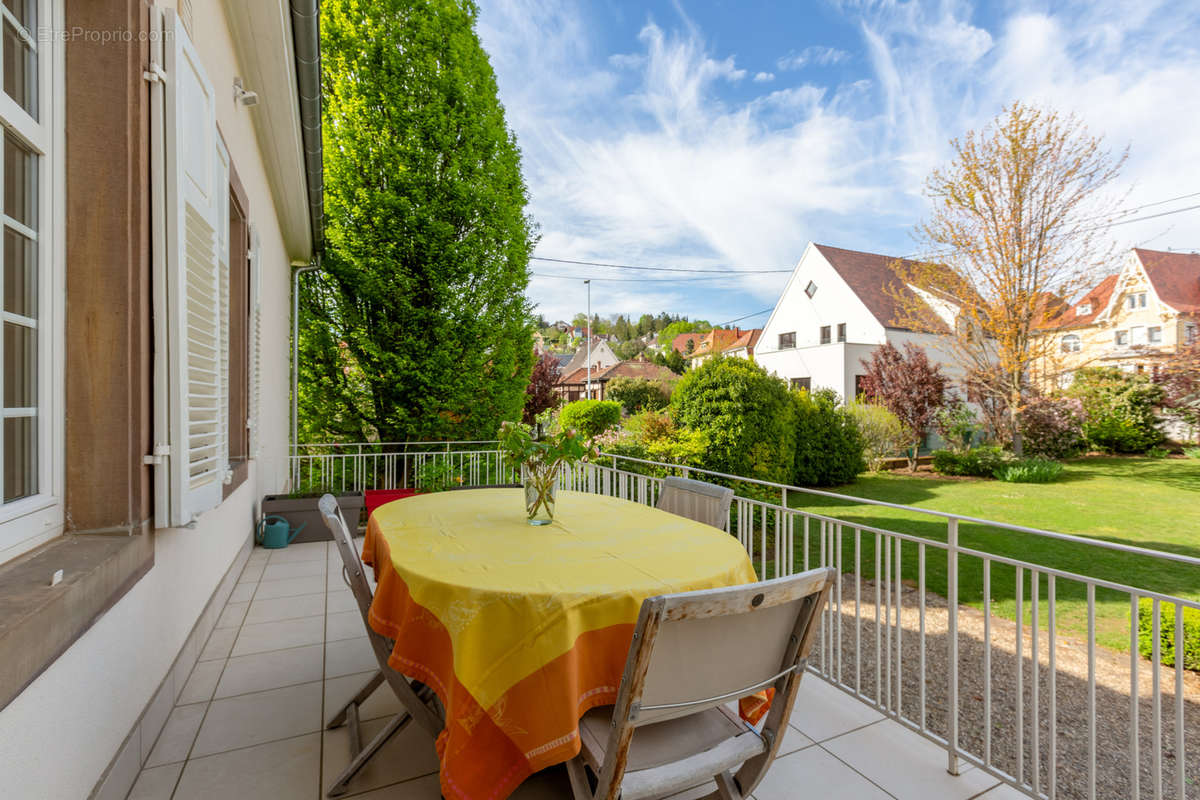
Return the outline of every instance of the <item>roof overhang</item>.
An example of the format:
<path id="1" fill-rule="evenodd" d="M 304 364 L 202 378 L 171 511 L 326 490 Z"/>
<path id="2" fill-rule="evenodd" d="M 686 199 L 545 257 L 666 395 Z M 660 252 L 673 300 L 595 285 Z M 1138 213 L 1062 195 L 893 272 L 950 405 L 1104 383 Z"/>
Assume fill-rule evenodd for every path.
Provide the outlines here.
<path id="1" fill-rule="evenodd" d="M 296 57 L 296 45 L 293 34 L 293 13 L 288 0 L 263 0 L 259 2 L 224 0 L 224 6 L 242 78 L 247 88 L 258 94 L 259 102 L 252 114 L 258 144 L 288 256 L 294 262 L 309 263 L 314 257 L 314 243 L 320 239 L 319 216 L 313 213 L 313 203 L 321 200 L 313 196 L 314 187 L 320 187 L 320 174 L 314 179 L 308 174 L 314 167 L 319 170 L 320 159 L 306 158 L 305 137 L 298 70 L 307 69 Z"/>

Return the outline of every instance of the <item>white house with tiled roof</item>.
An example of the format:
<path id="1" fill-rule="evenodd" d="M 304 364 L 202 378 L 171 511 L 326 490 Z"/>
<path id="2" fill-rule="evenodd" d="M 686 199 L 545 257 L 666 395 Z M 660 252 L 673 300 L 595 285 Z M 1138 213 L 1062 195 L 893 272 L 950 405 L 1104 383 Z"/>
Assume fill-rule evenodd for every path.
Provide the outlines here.
<path id="1" fill-rule="evenodd" d="M 810 243 L 793 271 L 757 343 L 754 359 L 769 371 L 787 380 L 793 388 L 833 389 L 843 398 L 856 397 L 864 370 L 862 363 L 876 348 L 889 342 L 900 348 L 909 341 L 924 347 L 931 361 L 942 364 L 945 372 L 953 375 L 957 369 L 949 363 L 943 335 L 913 330 L 899 322 L 903 315 L 895 295 L 914 294 L 926 303 L 933 327 L 944 327 L 948 334 L 959 309 L 942 298 L 902 282 L 895 271 L 896 257 L 861 252 Z"/>

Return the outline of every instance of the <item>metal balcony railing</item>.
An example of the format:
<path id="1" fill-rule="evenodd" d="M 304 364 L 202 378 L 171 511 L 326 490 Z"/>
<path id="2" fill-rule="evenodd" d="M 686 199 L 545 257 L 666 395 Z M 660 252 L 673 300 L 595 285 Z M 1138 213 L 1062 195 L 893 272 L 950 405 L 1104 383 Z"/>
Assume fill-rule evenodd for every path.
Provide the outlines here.
<path id="1" fill-rule="evenodd" d="M 1200 559 L 1186 555 L 616 455 L 604 454 L 598 463 L 580 464 L 563 473 L 561 488 L 599 493 L 645 504 L 655 503 L 664 475 L 679 474 L 734 486 L 736 493 L 726 528 L 747 549 L 762 580 L 818 566 L 836 566 L 839 575 L 810 664 L 811 671 L 889 717 L 946 748 L 948 772 L 956 774 L 969 764 L 984 770 L 1033 798 L 1200 798 L 1200 677 L 1183 668 L 1185 610 L 1200 611 L 1200 602 L 1182 595 L 1200 588 Z M 459 472 L 465 485 L 483 486 L 518 481 L 519 470 L 505 462 L 493 442 L 298 445 L 293 451 L 291 473 L 294 488 L 346 491 L 412 488 L 425 463 L 443 461 Z M 1014 546 L 1037 540 L 1056 542 L 1061 561 L 1086 564 L 1089 553 L 1116 552 L 1129 560 L 1129 574 L 1194 575 L 1192 583 L 1169 590 L 1014 556 Z M 920 532 L 892 530 L 794 506 L 819 500 L 889 508 Z M 1172 619 L 1176 659 L 1173 668 L 1161 664 L 1163 619 Z M 1153 644 L 1149 661 L 1139 655 L 1139 625 L 1149 627 Z M 1124 639 L 1128 653 L 1107 646 Z"/>

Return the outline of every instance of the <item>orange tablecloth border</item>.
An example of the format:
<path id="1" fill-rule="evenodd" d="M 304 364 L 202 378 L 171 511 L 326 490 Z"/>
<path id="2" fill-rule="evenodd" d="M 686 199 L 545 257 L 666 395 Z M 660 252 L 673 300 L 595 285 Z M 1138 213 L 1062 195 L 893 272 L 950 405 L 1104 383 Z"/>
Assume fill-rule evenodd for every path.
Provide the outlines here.
<path id="1" fill-rule="evenodd" d="M 386 540 L 373 523 L 368 526 L 362 560 L 374 568 L 378 588 L 368 617 L 373 630 L 396 641 L 388 662 L 396 670 L 431 687 L 446 708 L 446 727 L 436 742 L 441 765 L 440 780 L 443 795 L 456 800 L 498 800 L 506 797 L 533 773 L 576 756 L 579 751 L 578 719 L 592 708 L 615 703 L 618 688 L 609 676 L 622 675 L 635 624 L 621 624 L 582 633 L 571 650 L 518 682 L 491 709 L 482 709 L 468 690 L 455 678 L 452 642 L 446 629 L 433 614 L 413 600 L 404 581 L 392 567 Z M 516 719 L 508 711 L 534 710 Z M 504 775 L 497 784 L 495 775 Z"/>

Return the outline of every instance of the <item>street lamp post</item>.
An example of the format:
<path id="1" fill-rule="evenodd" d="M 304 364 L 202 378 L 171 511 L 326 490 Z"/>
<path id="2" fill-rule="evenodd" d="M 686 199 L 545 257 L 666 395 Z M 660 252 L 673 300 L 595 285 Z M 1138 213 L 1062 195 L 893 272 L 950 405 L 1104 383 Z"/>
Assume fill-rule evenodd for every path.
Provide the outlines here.
<path id="1" fill-rule="evenodd" d="M 585 332 L 587 352 L 587 360 L 586 364 L 587 370 L 586 392 L 585 399 L 591 399 L 592 388 L 591 385 L 591 333 L 590 329 L 591 319 L 590 290 L 590 279 L 583 281 L 587 287 L 587 317 L 585 323 Z"/>

